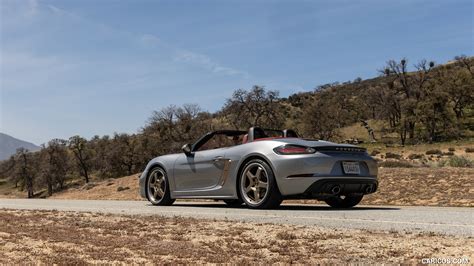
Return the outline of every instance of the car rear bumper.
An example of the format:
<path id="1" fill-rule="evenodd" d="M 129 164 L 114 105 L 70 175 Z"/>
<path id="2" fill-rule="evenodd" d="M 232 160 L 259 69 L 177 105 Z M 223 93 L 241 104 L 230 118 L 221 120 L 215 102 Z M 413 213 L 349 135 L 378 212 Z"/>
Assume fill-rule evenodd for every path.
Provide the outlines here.
<path id="1" fill-rule="evenodd" d="M 328 186 L 340 185 L 341 193 L 362 193 L 370 185 L 375 192 L 378 186 L 377 177 L 378 171 L 376 161 L 365 153 L 364 154 L 342 153 L 319 153 L 312 155 L 290 156 L 277 156 L 270 154 L 269 159 L 272 165 L 280 192 L 284 197 L 290 197 L 293 195 L 312 195 L 318 192 L 325 192 Z M 360 167 L 360 173 L 353 175 L 345 174 L 342 166 L 343 162 L 358 162 Z"/>
<path id="2" fill-rule="evenodd" d="M 376 177 L 372 176 L 360 176 L 356 177 L 344 176 L 329 176 L 325 177 L 314 177 L 310 178 L 306 177 L 294 178 L 286 182 L 291 182 L 291 185 L 287 185 L 284 187 L 279 183 L 280 190 L 283 190 L 282 195 L 288 198 L 296 197 L 297 198 L 323 198 L 327 196 L 333 196 L 338 194 L 342 195 L 361 194 L 371 194 L 378 190 L 378 181 Z"/>
<path id="3" fill-rule="evenodd" d="M 377 190 L 378 186 L 378 181 L 373 178 L 329 178 L 325 179 L 321 179 L 315 182 L 309 187 L 305 191 L 302 196 L 309 198 L 324 198 L 329 196 L 342 195 L 364 195 L 373 193 Z"/>

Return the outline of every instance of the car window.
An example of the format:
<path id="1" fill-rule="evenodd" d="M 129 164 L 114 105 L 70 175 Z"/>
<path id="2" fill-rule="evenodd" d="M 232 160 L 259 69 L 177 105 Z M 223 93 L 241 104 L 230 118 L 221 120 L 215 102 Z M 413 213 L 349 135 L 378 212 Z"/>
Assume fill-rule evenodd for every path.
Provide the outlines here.
<path id="1" fill-rule="evenodd" d="M 224 134 L 216 134 L 213 136 L 196 151 L 200 151 L 207 150 L 222 148 L 234 146 L 242 143 L 243 135 L 232 136 L 228 136 Z"/>

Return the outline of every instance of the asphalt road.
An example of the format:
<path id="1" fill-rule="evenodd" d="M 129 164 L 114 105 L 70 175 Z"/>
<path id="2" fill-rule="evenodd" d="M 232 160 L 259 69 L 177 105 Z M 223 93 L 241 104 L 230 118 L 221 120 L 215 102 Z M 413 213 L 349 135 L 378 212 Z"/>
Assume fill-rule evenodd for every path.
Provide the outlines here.
<path id="1" fill-rule="evenodd" d="M 171 217 L 177 216 L 212 219 L 221 219 L 265 223 L 288 224 L 311 226 L 320 226 L 332 228 L 345 228 L 375 230 L 431 232 L 449 235 L 468 236 L 474 236 L 474 208 L 434 207 L 408 207 L 386 206 L 360 206 L 347 210 L 337 210 L 321 205 L 306 205 L 284 204 L 277 210 L 253 210 L 245 208 L 227 208 L 224 203 L 216 202 L 177 202 L 172 206 L 153 206 L 144 201 L 57 200 L 37 199 L 0 199 L 0 208 L 18 209 L 52 210 L 69 211 L 94 212 L 133 215 L 159 215 Z"/>

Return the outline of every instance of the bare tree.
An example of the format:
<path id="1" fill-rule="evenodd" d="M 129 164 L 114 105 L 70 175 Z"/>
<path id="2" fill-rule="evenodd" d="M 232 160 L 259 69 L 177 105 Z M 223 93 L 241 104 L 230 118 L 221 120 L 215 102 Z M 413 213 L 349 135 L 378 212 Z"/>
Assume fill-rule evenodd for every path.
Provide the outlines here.
<path id="1" fill-rule="evenodd" d="M 89 181 L 89 173 L 91 157 L 91 151 L 88 146 L 87 140 L 77 135 L 72 137 L 69 140 L 69 148 L 73 153 L 76 159 L 80 174 L 82 176 L 85 178 L 85 182 L 88 183 Z"/>
<path id="2" fill-rule="evenodd" d="M 40 152 L 40 161 L 41 176 L 45 182 L 47 186 L 48 196 L 53 194 L 54 187 L 58 186 L 63 189 L 66 177 L 68 170 L 69 165 L 69 161 L 67 149 L 67 141 L 60 139 L 54 139 L 49 141 L 47 145 L 43 145 L 43 148 Z"/>
<path id="3" fill-rule="evenodd" d="M 397 97 L 400 93 L 403 96 L 401 108 L 403 117 L 401 117 L 399 127 L 402 144 L 404 144 L 407 132 L 410 139 L 414 139 L 415 135 L 415 127 L 418 119 L 416 112 L 418 103 L 423 96 L 423 90 L 430 77 L 429 74 L 434 66 L 434 62 L 428 62 L 424 59 L 414 66 L 418 71 L 413 73 L 408 71 L 408 62 L 405 58 L 397 62 L 393 60 L 388 61 L 383 73 L 388 77 L 394 77 L 394 78 L 388 87 L 389 90 L 393 90 Z"/>
<path id="4" fill-rule="evenodd" d="M 456 56 L 455 59 L 459 64 L 469 71 L 469 72 L 474 79 L 474 62 L 472 59 L 472 58 L 473 57 L 469 58 L 465 55 L 459 55 L 461 56 Z"/>
<path id="5" fill-rule="evenodd" d="M 261 126 L 278 128 L 284 124 L 281 108 L 279 101 L 280 100 L 278 91 L 266 91 L 264 87 L 255 86 L 249 91 L 240 89 L 235 91 L 230 99 L 228 99 L 222 111 L 222 112 L 229 122 L 236 128 L 246 128 L 257 125 Z"/>
<path id="6" fill-rule="evenodd" d="M 34 182 L 35 172 L 33 168 L 34 163 L 31 155 L 27 149 L 23 148 L 18 148 L 15 156 L 17 161 L 16 166 L 16 175 L 20 177 L 22 181 L 23 185 L 26 189 L 28 198 L 32 198 L 34 195 Z"/>

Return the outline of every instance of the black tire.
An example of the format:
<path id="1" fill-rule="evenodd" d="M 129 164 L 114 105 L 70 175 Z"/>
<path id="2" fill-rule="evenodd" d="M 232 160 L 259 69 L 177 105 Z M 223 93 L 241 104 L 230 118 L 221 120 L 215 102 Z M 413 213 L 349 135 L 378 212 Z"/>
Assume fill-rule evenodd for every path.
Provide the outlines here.
<path id="1" fill-rule="evenodd" d="M 269 165 L 264 161 L 260 159 L 252 159 L 244 165 L 240 174 L 238 182 L 238 189 L 240 197 L 247 207 L 254 209 L 269 209 L 276 208 L 280 205 L 282 201 L 282 197 L 280 192 L 277 186 L 275 178 L 273 171 Z M 264 196 L 258 201 L 252 202 L 252 199 L 250 199 L 249 192 L 245 192 L 246 188 L 246 180 L 244 180 L 246 177 L 247 171 L 251 171 L 251 167 L 261 167 L 260 171 L 264 170 L 265 176 L 264 180 L 267 184 Z"/>
<path id="2" fill-rule="evenodd" d="M 147 177 L 146 186 L 146 194 L 147 198 L 153 205 L 162 206 L 168 206 L 173 204 L 176 199 L 171 199 L 168 179 L 166 171 L 160 167 L 155 167 L 150 170 Z M 154 176 L 154 174 L 162 175 L 163 183 L 159 185 L 163 193 L 159 200 L 156 196 L 155 189 L 156 186 L 151 187 L 152 178 L 155 178 L 155 183 L 158 176 Z"/>
<path id="3" fill-rule="evenodd" d="M 226 204 L 227 205 L 230 207 L 238 207 L 242 205 L 243 203 L 244 202 L 240 199 L 227 199 L 223 200 Z"/>
<path id="4" fill-rule="evenodd" d="M 360 203 L 363 197 L 363 195 L 359 195 L 361 196 L 344 196 L 344 198 L 341 197 L 343 196 L 337 196 L 326 199 L 325 202 L 329 205 L 334 208 L 350 208 L 355 206 Z"/>

